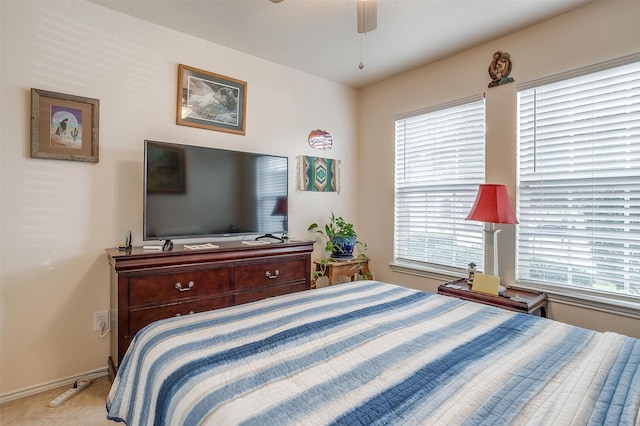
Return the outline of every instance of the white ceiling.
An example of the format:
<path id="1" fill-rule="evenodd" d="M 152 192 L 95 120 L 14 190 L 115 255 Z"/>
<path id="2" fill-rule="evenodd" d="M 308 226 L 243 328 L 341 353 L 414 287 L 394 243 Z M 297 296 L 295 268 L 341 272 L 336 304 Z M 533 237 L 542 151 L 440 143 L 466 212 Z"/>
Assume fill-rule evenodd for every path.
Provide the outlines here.
<path id="1" fill-rule="evenodd" d="M 278 4 L 265 0 L 89 0 L 94 3 L 236 50 L 339 83 L 356 88 L 360 88 L 473 47 L 509 33 L 532 25 L 589 3 L 594 0 L 378 0 L 378 28 L 362 36 L 356 32 L 356 0 L 285 0 Z M 362 41 L 364 69 L 357 68 L 361 58 Z M 487 57 L 487 66 L 492 58 Z"/>

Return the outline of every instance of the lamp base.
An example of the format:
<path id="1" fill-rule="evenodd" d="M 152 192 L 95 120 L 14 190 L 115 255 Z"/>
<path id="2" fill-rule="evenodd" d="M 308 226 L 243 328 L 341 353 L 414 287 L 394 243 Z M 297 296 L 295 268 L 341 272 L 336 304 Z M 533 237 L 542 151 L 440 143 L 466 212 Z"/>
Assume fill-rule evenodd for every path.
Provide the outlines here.
<path id="1" fill-rule="evenodd" d="M 496 228 L 494 223 L 488 223 L 489 226 L 482 231 L 485 233 L 485 274 L 490 275 L 499 276 L 498 253 L 497 235 L 501 230 Z"/>

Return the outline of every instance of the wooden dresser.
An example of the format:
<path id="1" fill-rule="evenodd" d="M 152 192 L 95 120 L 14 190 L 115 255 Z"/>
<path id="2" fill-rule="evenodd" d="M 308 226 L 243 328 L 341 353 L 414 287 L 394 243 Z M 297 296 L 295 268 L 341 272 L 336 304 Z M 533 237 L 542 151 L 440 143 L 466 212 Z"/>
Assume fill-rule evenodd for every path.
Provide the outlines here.
<path id="1" fill-rule="evenodd" d="M 135 247 L 130 250 L 106 249 L 111 270 L 111 355 L 109 361 L 110 373 L 114 374 L 135 333 L 148 324 L 159 319 L 217 309 L 284 294 L 311 289 L 311 255 L 314 241 L 304 241 L 257 245 L 245 245 L 240 241 L 216 243 L 220 248 L 191 250 L 177 244 L 170 252 L 148 251 Z"/>

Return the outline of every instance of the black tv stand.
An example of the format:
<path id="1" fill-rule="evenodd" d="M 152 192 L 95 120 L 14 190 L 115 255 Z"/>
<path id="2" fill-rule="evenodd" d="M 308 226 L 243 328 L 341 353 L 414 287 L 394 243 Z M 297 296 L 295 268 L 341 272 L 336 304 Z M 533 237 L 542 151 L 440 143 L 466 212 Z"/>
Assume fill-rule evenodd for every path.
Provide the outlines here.
<path id="1" fill-rule="evenodd" d="M 276 236 L 272 234 L 266 234 L 255 238 L 256 241 L 261 240 L 266 238 L 270 238 L 275 239 L 279 241 L 284 243 L 285 241 L 284 239 Z"/>

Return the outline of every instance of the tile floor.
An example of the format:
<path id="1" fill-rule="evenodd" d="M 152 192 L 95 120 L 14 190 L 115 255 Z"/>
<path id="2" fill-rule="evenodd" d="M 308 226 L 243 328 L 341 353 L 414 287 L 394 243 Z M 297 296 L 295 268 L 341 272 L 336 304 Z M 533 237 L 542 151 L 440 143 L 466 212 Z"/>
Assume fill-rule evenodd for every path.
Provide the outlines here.
<path id="1" fill-rule="evenodd" d="M 6 426 L 67 425 L 76 425 L 97 426 L 101 425 L 112 426 L 120 424 L 106 419 L 106 412 L 105 403 L 111 384 L 107 375 L 93 380 L 91 385 L 55 409 L 48 406 L 49 402 L 69 389 L 69 386 L 48 391 L 0 404 L 0 425 Z"/>

